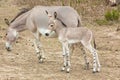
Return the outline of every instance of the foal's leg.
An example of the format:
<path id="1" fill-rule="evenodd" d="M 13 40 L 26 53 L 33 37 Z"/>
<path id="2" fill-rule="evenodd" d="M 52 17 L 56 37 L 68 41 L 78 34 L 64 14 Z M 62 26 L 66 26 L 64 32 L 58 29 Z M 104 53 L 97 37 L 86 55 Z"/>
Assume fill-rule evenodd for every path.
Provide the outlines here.
<path id="1" fill-rule="evenodd" d="M 87 59 L 86 53 L 84 48 L 82 47 L 84 46 L 80 46 L 81 48 L 81 50 L 83 53 L 85 64 L 85 69 L 89 69 L 89 61 Z"/>
<path id="2" fill-rule="evenodd" d="M 98 57 L 97 51 L 91 46 L 92 48 L 92 50 L 96 57 L 97 68 L 96 72 L 97 70 L 99 73 L 100 69 L 100 66 L 101 68 L 100 63 Z"/>
<path id="3" fill-rule="evenodd" d="M 66 53 L 65 44 L 62 44 L 63 52 L 64 64 L 62 68 L 62 71 L 64 71 L 67 65 L 65 64 L 67 63 L 66 60 Z"/>
<path id="4" fill-rule="evenodd" d="M 101 67 L 98 56 L 97 52 L 96 52 L 97 64 L 98 65 L 97 68 L 98 66 L 97 71 L 99 72 Z M 96 51 L 96 50 L 95 49 L 95 51 Z"/>
<path id="5" fill-rule="evenodd" d="M 66 50 L 66 59 L 67 63 L 65 64 L 67 65 L 66 69 L 67 73 L 69 73 L 71 64 L 70 63 L 70 51 L 68 43 L 67 42 L 65 46 Z"/>
<path id="6" fill-rule="evenodd" d="M 63 65 L 62 70 L 65 70 L 66 67 L 66 71 L 69 72 L 70 70 L 70 65 L 71 67 L 70 60 L 70 52 L 69 48 L 68 43 L 64 43 L 62 44 L 63 46 L 63 51 L 64 63 L 64 67 Z"/>
<path id="7" fill-rule="evenodd" d="M 40 40 L 39 39 L 40 35 L 38 31 L 37 30 L 34 34 L 35 38 L 34 44 L 35 48 L 39 61 L 40 62 L 42 62 L 44 58 L 44 53 L 41 43 L 40 45 Z"/>
<path id="8" fill-rule="evenodd" d="M 97 62 L 96 58 L 97 54 L 96 56 L 97 53 L 93 47 L 91 46 L 90 42 L 86 42 L 82 41 L 81 42 L 84 46 L 85 47 L 93 54 L 93 73 L 97 71 L 96 68 L 97 70 Z"/>

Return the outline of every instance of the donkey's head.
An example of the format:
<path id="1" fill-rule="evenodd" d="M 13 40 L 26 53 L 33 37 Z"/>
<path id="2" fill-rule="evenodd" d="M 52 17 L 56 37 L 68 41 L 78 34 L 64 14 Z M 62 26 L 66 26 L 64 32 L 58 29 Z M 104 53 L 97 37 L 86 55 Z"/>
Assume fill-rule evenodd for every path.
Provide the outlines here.
<path id="1" fill-rule="evenodd" d="M 8 19 L 4 19 L 6 24 L 8 25 L 8 28 L 6 34 L 6 48 L 9 52 L 11 49 L 12 43 L 16 41 L 18 33 L 15 29 L 12 28 L 10 24 L 11 24 Z"/>
<path id="2" fill-rule="evenodd" d="M 46 11 L 47 14 L 49 18 L 48 25 L 48 31 L 44 34 L 47 36 L 49 36 L 51 33 L 52 32 L 56 30 L 56 24 L 57 12 L 56 13 L 55 11 L 53 16 L 50 15 L 52 14 L 50 14 Z"/>

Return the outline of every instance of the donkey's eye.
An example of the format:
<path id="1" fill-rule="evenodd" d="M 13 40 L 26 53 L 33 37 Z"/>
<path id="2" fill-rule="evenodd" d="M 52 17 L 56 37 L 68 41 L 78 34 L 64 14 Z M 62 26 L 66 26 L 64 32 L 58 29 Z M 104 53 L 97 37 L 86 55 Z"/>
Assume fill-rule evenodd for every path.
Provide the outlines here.
<path id="1" fill-rule="evenodd" d="M 50 27 L 53 27 L 55 25 L 51 24 Z"/>
<path id="2" fill-rule="evenodd" d="M 5 35 L 7 36 L 7 32 Z"/>

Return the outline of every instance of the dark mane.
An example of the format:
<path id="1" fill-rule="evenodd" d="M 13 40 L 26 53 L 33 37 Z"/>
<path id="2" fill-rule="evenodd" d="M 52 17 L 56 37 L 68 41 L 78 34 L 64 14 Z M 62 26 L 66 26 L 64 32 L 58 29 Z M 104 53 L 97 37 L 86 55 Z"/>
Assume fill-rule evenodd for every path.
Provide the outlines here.
<path id="1" fill-rule="evenodd" d="M 61 19 L 57 18 L 56 19 L 60 21 L 64 27 L 68 27 L 67 26 Z"/>
<path id="2" fill-rule="evenodd" d="M 14 21 L 15 21 L 16 18 L 25 13 L 29 11 L 31 9 L 27 8 L 26 8 L 19 9 L 22 11 L 18 13 L 15 17 L 14 19 L 13 17 L 13 21 L 12 19 L 10 23 L 12 23 Z"/>

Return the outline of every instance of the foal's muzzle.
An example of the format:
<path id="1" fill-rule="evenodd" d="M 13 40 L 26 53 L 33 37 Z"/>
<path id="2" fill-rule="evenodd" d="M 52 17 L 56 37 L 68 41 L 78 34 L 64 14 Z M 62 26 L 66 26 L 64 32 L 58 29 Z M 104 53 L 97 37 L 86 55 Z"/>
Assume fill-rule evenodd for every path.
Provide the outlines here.
<path id="1" fill-rule="evenodd" d="M 45 36 L 49 36 L 49 33 L 45 33 Z"/>

